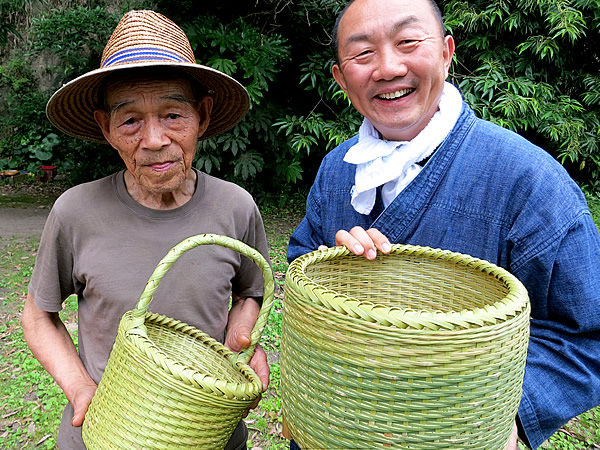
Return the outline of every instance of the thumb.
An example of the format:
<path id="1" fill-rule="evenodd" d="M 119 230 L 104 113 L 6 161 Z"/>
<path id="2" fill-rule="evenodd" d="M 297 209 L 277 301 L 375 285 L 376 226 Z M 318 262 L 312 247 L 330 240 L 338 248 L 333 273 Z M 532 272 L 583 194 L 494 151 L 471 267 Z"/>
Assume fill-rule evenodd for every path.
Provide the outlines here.
<path id="1" fill-rule="evenodd" d="M 71 403 L 74 411 L 72 421 L 72 425 L 75 427 L 80 427 L 83 423 L 88 409 L 96 390 L 97 386 L 93 382 L 88 385 L 80 389 L 75 396 Z"/>
<path id="2" fill-rule="evenodd" d="M 250 331 L 245 329 L 241 330 L 240 330 L 237 336 L 237 343 L 239 344 L 240 350 L 244 349 L 249 347 L 251 343 L 250 335 Z"/>
<path id="3" fill-rule="evenodd" d="M 251 343 L 250 335 L 252 331 L 247 327 L 243 326 L 230 331 L 230 332 L 226 337 L 226 346 L 230 348 L 234 352 L 238 352 L 244 349 L 249 347 Z"/>
<path id="4" fill-rule="evenodd" d="M 77 412 L 74 412 L 73 418 L 72 421 L 72 426 L 74 427 L 78 427 L 82 426 L 85 415 L 85 411 L 81 412 L 81 411 Z"/>
<path id="5" fill-rule="evenodd" d="M 83 423 L 88 409 L 89 404 L 90 403 L 86 404 L 84 408 L 76 408 L 73 415 L 72 424 L 75 427 L 81 427 Z"/>

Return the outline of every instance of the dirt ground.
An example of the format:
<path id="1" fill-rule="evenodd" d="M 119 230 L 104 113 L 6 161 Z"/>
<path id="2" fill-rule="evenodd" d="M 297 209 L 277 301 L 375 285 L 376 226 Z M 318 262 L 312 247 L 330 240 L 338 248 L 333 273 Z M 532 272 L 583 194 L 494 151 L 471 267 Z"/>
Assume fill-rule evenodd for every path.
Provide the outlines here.
<path id="1" fill-rule="evenodd" d="M 39 236 L 42 230 L 49 212 L 49 207 L 34 207 L 11 208 L 0 208 L 0 239 L 15 237 L 22 237 Z"/>
<path id="2" fill-rule="evenodd" d="M 50 182 L 48 183 L 18 184 L 0 183 L 0 242 L 5 242 L 6 239 L 15 237 L 24 238 L 40 235 L 53 202 L 64 190 L 65 186 L 59 183 Z"/>

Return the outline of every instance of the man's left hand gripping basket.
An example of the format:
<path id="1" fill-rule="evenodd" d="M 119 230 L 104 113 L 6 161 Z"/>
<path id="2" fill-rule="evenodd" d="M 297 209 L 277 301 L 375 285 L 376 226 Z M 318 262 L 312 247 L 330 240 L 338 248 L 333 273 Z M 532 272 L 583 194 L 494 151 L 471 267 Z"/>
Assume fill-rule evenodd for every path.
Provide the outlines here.
<path id="1" fill-rule="evenodd" d="M 217 449 L 225 446 L 245 411 L 262 392 L 262 382 L 247 363 L 251 358 L 268 318 L 273 301 L 274 287 L 271 268 L 259 252 L 245 244 L 234 239 L 218 235 L 204 234 L 188 238 L 171 249 L 158 265 L 149 280 L 135 308 L 123 315 L 107 366 L 86 416 L 82 431 L 84 442 L 89 449 L 127 448 L 204 448 Z M 237 355 L 200 330 L 179 321 L 146 311 L 161 279 L 175 261 L 185 252 L 200 245 L 214 245 L 232 249 L 253 260 L 262 270 L 265 288 L 262 306 L 251 336 L 251 346 Z"/>

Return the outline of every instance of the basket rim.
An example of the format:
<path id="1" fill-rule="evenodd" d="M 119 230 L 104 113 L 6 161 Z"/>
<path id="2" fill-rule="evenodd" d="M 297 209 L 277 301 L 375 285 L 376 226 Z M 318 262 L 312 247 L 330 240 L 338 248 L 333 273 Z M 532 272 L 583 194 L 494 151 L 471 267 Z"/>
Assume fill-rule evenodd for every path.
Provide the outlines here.
<path id="1" fill-rule="evenodd" d="M 464 266 L 492 277 L 503 283 L 509 289 L 506 296 L 490 305 L 466 310 L 448 312 L 419 310 L 379 304 L 375 302 L 357 299 L 349 295 L 337 292 L 325 286 L 315 282 L 307 276 L 306 271 L 309 266 L 316 263 L 346 256 L 361 258 L 352 254 L 346 247 L 340 246 L 314 251 L 298 257 L 290 264 L 286 276 L 286 289 L 304 290 L 312 294 L 310 302 L 314 302 L 327 309 L 336 311 L 361 320 L 387 327 L 422 330 L 427 329 L 435 331 L 442 329 L 451 330 L 479 327 L 496 324 L 526 311 L 529 303 L 527 291 L 523 284 L 513 275 L 505 269 L 485 260 L 462 253 L 422 246 L 406 244 L 394 244 L 389 254 L 378 254 L 377 259 L 403 255 L 433 259 Z"/>
<path id="2" fill-rule="evenodd" d="M 184 322 L 156 313 L 146 312 L 144 319 L 144 329 L 146 323 L 151 321 L 164 328 L 165 324 L 159 322 L 168 322 L 168 328 L 175 330 L 179 333 L 202 339 L 204 345 L 224 358 L 239 370 L 239 373 L 249 382 L 244 384 L 235 382 L 226 381 L 213 375 L 200 373 L 192 367 L 186 365 L 172 357 L 157 345 L 140 326 L 129 330 L 127 323 L 136 320 L 133 316 L 133 311 L 128 311 L 122 316 L 124 338 L 134 347 L 167 373 L 189 386 L 199 386 L 206 393 L 230 400 L 247 402 L 256 398 L 262 393 L 262 382 L 249 364 L 236 359 L 237 354 L 232 351 L 223 344 L 201 330 Z M 248 388 L 247 399 L 240 399 L 236 391 L 241 386 Z"/>
<path id="3" fill-rule="evenodd" d="M 261 337 L 274 302 L 274 280 L 271 266 L 259 251 L 239 240 L 227 236 L 209 233 L 205 233 L 188 237 L 171 248 L 158 264 L 149 279 L 134 309 L 125 312 L 119 324 L 118 333 L 123 333 L 124 341 L 135 348 L 168 373 L 192 386 L 197 385 L 209 393 L 217 393 L 219 397 L 233 401 L 245 401 L 249 398 L 254 399 L 262 392 L 262 382 L 249 364 Z M 208 334 L 193 326 L 173 318 L 149 312 L 148 308 L 163 277 L 184 253 L 202 245 L 218 245 L 237 252 L 253 261 L 261 270 L 264 281 L 263 301 L 254 326 L 250 334 L 251 344 L 236 354 Z M 160 326 L 168 326 L 179 333 L 185 333 L 196 338 L 201 338 L 208 348 L 225 357 L 231 364 L 239 369 L 242 374 L 250 383 L 234 383 L 219 379 L 217 375 L 210 375 L 198 372 L 170 356 L 151 340 L 147 333 L 146 322 L 147 318 L 157 318 L 164 322 Z M 252 386 L 252 392 L 244 391 L 243 400 L 238 396 L 240 386 Z"/>

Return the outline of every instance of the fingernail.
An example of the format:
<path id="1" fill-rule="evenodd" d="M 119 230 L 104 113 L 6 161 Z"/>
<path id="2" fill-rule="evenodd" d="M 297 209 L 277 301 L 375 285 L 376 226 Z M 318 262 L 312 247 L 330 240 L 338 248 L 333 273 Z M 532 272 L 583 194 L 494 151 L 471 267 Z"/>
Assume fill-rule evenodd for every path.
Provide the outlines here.
<path id="1" fill-rule="evenodd" d="M 382 248 L 384 252 L 390 252 L 391 250 L 391 246 L 388 242 L 384 242 L 382 245 Z"/>
<path id="2" fill-rule="evenodd" d="M 367 252 L 367 259 L 375 259 L 376 255 L 376 251 L 372 249 L 369 249 Z"/>
<path id="3" fill-rule="evenodd" d="M 359 244 L 355 244 L 354 247 L 355 253 L 358 254 L 362 254 L 364 252 L 364 248 Z"/>

